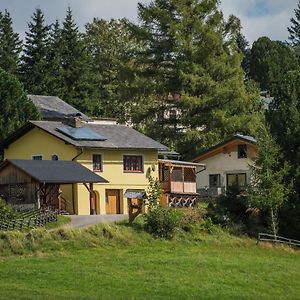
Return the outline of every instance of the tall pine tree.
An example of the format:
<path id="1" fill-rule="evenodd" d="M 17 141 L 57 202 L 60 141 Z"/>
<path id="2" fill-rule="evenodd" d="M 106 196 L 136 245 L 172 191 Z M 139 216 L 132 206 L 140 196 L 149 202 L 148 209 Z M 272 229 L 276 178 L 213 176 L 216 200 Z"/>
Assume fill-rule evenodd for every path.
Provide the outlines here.
<path id="1" fill-rule="evenodd" d="M 147 132 L 164 142 L 175 145 L 176 149 L 184 153 L 187 157 L 195 155 L 197 151 L 222 139 L 236 132 L 253 133 L 260 117 L 259 108 L 260 108 L 259 97 L 253 97 L 246 92 L 243 82 L 244 77 L 241 65 L 241 57 L 236 44 L 236 35 L 240 28 L 239 20 L 232 16 L 225 22 L 219 8 L 217 0 L 166 0 L 154 0 L 148 5 L 139 4 L 139 16 L 141 23 L 138 33 L 147 45 L 147 50 L 143 54 L 142 60 L 146 64 L 144 76 L 148 79 L 145 89 L 145 97 L 147 102 L 153 101 L 155 110 L 160 112 L 156 119 L 163 122 L 151 122 L 153 110 L 149 110 Z M 173 125 L 164 122 L 166 110 L 164 108 L 171 99 L 179 116 L 176 120 L 175 131 L 171 131 Z"/>
<path id="2" fill-rule="evenodd" d="M 13 31 L 12 20 L 9 12 L 6 9 L 4 13 L 0 15 L 0 68 L 1 68 L 10 73 L 16 75 L 18 74 L 20 65 L 20 53 L 22 48 L 21 45 L 22 44 L 19 38 L 19 35 Z"/>
<path id="3" fill-rule="evenodd" d="M 24 53 L 22 57 L 22 77 L 25 88 L 29 93 L 34 94 L 41 94 L 39 95 L 47 94 L 48 70 L 47 57 L 48 41 L 48 37 L 49 27 L 44 24 L 44 17 L 43 13 L 40 9 L 36 9 L 32 17 L 32 21 L 28 23 L 29 30 L 26 34 L 26 42 L 24 48 Z"/>
<path id="4" fill-rule="evenodd" d="M 62 80 L 62 58 L 61 35 L 61 30 L 60 25 L 58 19 L 51 27 L 49 35 L 49 39 L 47 55 L 48 69 L 49 76 L 47 84 L 47 94 L 57 96 L 61 95 L 63 91 Z"/>
<path id="5" fill-rule="evenodd" d="M 64 100 L 73 105 L 83 112 L 88 113 L 91 108 L 89 97 L 90 89 L 89 78 L 90 62 L 89 57 L 84 45 L 82 37 L 73 18 L 71 9 L 69 7 L 64 21 L 61 33 L 61 75 L 62 91 L 60 95 Z"/>
<path id="6" fill-rule="evenodd" d="M 290 19 L 292 20 L 290 20 L 292 24 L 289 28 L 288 26 L 289 37 L 290 45 L 293 47 L 298 58 L 300 58 L 300 0 L 297 5 L 297 8 L 294 9 L 295 15 L 296 16 Z"/>

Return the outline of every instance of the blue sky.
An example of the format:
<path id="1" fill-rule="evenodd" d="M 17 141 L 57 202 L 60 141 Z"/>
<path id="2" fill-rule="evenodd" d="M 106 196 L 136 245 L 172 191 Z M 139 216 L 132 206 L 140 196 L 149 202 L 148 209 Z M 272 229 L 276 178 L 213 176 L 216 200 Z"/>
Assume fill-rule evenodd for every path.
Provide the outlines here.
<path id="1" fill-rule="evenodd" d="M 137 6 L 138 0 L 0 0 L 0 11 L 7 9 L 11 14 L 13 18 L 15 30 L 20 34 L 23 39 L 24 33 L 27 29 L 27 24 L 35 8 L 40 8 L 44 11 L 47 23 L 53 23 L 56 18 L 63 20 L 68 4 L 72 8 L 75 19 L 81 30 L 84 30 L 84 24 L 91 21 L 93 17 L 106 18 L 105 19 L 126 17 L 132 20 L 137 20 Z M 294 9 L 297 6 L 298 0 L 221 0 L 221 7 L 226 18 L 231 14 L 233 14 L 240 18 L 243 28 L 243 32 L 249 41 L 252 42 L 261 36 L 268 35 L 271 39 L 286 40 L 288 36 L 286 27 L 290 25 L 290 19 L 294 14 Z M 151 0 L 139 0 L 143 3 L 149 3 Z"/>

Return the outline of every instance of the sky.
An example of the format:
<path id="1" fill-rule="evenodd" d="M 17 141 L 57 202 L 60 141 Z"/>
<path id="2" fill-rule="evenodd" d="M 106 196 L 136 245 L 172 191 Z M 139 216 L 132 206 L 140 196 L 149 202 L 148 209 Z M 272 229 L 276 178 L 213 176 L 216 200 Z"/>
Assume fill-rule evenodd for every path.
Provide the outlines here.
<path id="1" fill-rule="evenodd" d="M 53 23 L 56 19 L 63 20 L 68 6 L 72 9 L 75 20 L 81 30 L 84 30 L 84 25 L 95 17 L 109 19 L 126 17 L 133 21 L 137 20 L 137 2 L 148 3 L 151 1 L 149 0 L 55 0 L 0 0 L 0 11 L 8 10 L 13 18 L 14 26 L 15 31 L 19 33 L 22 39 L 27 29 L 27 23 L 30 19 L 35 8 L 41 8 L 45 15 L 46 23 Z M 298 0 L 221 0 L 221 8 L 226 18 L 231 14 L 240 18 L 243 28 L 242 32 L 250 43 L 262 36 L 267 36 L 272 39 L 285 41 L 288 37 L 287 28 L 290 24 L 290 18 L 294 16 L 294 10 L 297 6 Z"/>

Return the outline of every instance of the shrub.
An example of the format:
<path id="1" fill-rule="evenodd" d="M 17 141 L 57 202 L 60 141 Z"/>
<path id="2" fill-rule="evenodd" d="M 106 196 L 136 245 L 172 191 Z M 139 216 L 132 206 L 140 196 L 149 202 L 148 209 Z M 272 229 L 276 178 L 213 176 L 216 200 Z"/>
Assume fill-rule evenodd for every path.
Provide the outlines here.
<path id="1" fill-rule="evenodd" d="M 182 215 L 179 211 L 173 208 L 167 208 L 157 207 L 150 210 L 145 217 L 145 226 L 146 230 L 155 236 L 158 237 L 170 239 L 173 237 L 175 229 L 179 228 Z"/>
<path id="2" fill-rule="evenodd" d="M 191 231 L 201 223 L 202 223 L 205 217 L 205 210 L 202 208 L 195 207 L 195 208 L 182 209 L 183 214 L 180 222 L 180 226 L 183 230 L 187 232 Z"/>
<path id="3" fill-rule="evenodd" d="M 0 199 L 0 220 L 10 219 L 14 218 L 16 214 L 15 210 L 11 207 L 11 205 L 6 202 L 6 201 L 1 198 Z"/>

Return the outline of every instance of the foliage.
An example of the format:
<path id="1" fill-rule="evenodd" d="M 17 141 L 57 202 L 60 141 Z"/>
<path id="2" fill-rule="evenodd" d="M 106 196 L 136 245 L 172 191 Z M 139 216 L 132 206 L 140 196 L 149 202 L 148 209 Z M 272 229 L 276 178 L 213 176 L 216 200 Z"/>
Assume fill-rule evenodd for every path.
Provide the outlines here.
<path id="1" fill-rule="evenodd" d="M 300 3 L 298 0 L 297 8 L 294 9 L 295 17 L 291 18 L 291 26 L 289 27 L 288 28 L 290 45 L 293 47 L 298 58 L 300 57 Z"/>
<path id="2" fill-rule="evenodd" d="M 300 225 L 299 221 L 300 207 L 300 138 L 300 71 L 295 71 L 287 74 L 282 78 L 281 82 L 278 86 L 274 95 L 274 99 L 271 104 L 267 116 L 268 123 L 270 124 L 271 131 L 282 150 L 283 159 L 289 164 L 290 168 L 285 180 L 287 184 L 291 186 L 290 192 L 288 196 L 288 201 L 285 202 L 279 214 L 279 217 L 281 226 L 280 230 L 281 234 L 299 239 Z"/>
<path id="3" fill-rule="evenodd" d="M 32 119 L 36 120 L 39 119 L 39 115 L 34 105 L 29 99 L 24 91 L 22 84 L 18 81 L 16 77 L 0 69 L 0 106 L 1 110 L 0 127 L 0 141 L 6 137 L 20 127 L 25 124 L 28 120 Z"/>
<path id="4" fill-rule="evenodd" d="M 20 64 L 20 60 L 19 56 L 22 48 L 21 44 L 22 44 L 18 34 L 13 31 L 12 20 L 9 12 L 6 9 L 3 15 L 0 11 L 0 67 L 6 71 L 12 73 L 10 74 L 18 75 L 19 71 Z"/>
<path id="5" fill-rule="evenodd" d="M 89 67 L 92 63 L 89 59 L 82 37 L 73 18 L 72 11 L 69 6 L 67 12 L 61 31 L 60 47 L 59 49 L 61 57 L 61 68 L 60 72 L 61 84 L 61 88 L 57 94 L 67 102 L 73 105 L 84 113 L 89 111 L 90 107 L 89 96 L 89 91 L 90 87 L 89 82 Z"/>
<path id="6" fill-rule="evenodd" d="M 159 202 L 162 191 L 161 185 L 159 179 L 156 177 L 151 176 L 151 174 L 149 174 L 148 179 L 148 186 L 145 197 L 144 199 L 145 203 L 149 209 L 149 210 L 157 208 L 159 206 Z"/>
<path id="7" fill-rule="evenodd" d="M 275 92 L 276 88 L 280 83 L 282 79 L 288 71 L 295 70 L 299 68 L 298 64 L 297 59 L 292 49 L 287 45 L 282 42 L 278 41 L 273 41 L 266 37 L 262 37 L 253 43 L 251 50 L 250 59 L 250 77 L 254 80 L 260 84 L 261 90 L 271 91 L 271 93 Z"/>
<path id="8" fill-rule="evenodd" d="M 43 95 L 47 93 L 48 71 L 47 55 L 48 35 L 49 27 L 44 24 L 44 15 L 41 9 L 37 8 L 34 13 L 32 17 L 32 21 L 28 23 L 29 30 L 26 34 L 26 41 L 24 47 L 22 58 L 22 78 L 25 88 L 28 92 L 32 94 Z"/>
<path id="9" fill-rule="evenodd" d="M 244 77 L 241 67 L 241 55 L 238 50 L 235 40 L 236 35 L 240 28 L 239 20 L 232 16 L 225 22 L 218 6 L 218 0 L 200 1 L 196 0 L 172 1 L 156 0 L 147 5 L 139 4 L 139 18 L 141 22 L 140 26 L 136 28 L 136 33 L 145 44 L 145 50 L 140 54 L 139 59 L 144 66 L 142 75 L 147 81 L 147 86 L 141 81 L 144 86 L 144 92 L 140 98 L 141 113 L 140 124 L 149 135 L 176 149 L 187 157 L 194 155 L 200 149 L 212 144 L 237 131 L 242 132 L 251 132 L 258 122 L 259 98 L 251 98 L 246 91 L 243 83 Z M 177 111 L 177 116 L 173 118 L 167 116 L 170 110 Z"/>
<path id="10" fill-rule="evenodd" d="M 88 52 L 91 56 L 92 62 L 92 72 L 93 76 L 91 81 L 96 92 L 94 98 L 93 109 L 91 113 L 95 116 L 103 116 L 116 118 L 121 122 L 131 119 L 130 113 L 132 108 L 136 77 L 138 66 L 135 64 L 137 51 L 143 46 L 136 40 L 130 29 L 131 23 L 125 18 L 117 20 L 112 19 L 108 21 L 107 20 L 94 18 L 93 22 L 87 24 L 84 36 L 84 41 Z"/>
<path id="11" fill-rule="evenodd" d="M 16 213 L 14 209 L 4 200 L 1 197 L 0 199 L 0 220 L 10 219 L 15 217 Z"/>
<path id="12" fill-rule="evenodd" d="M 147 231 L 157 237 L 171 239 L 174 235 L 176 228 L 179 228 L 180 223 L 181 215 L 179 211 L 173 208 L 169 208 L 155 207 L 148 211 L 145 218 L 145 227 Z"/>
<path id="13" fill-rule="evenodd" d="M 268 211 L 270 216 L 270 227 L 272 234 L 277 235 L 278 231 L 278 211 L 283 204 L 287 197 L 289 190 L 285 183 L 285 178 L 288 171 L 288 165 L 283 163 L 283 156 L 281 150 L 272 137 L 268 128 L 262 127 L 257 137 L 257 156 L 254 163 L 251 167 L 252 171 L 252 187 L 250 190 L 250 196 L 252 205 Z"/>

